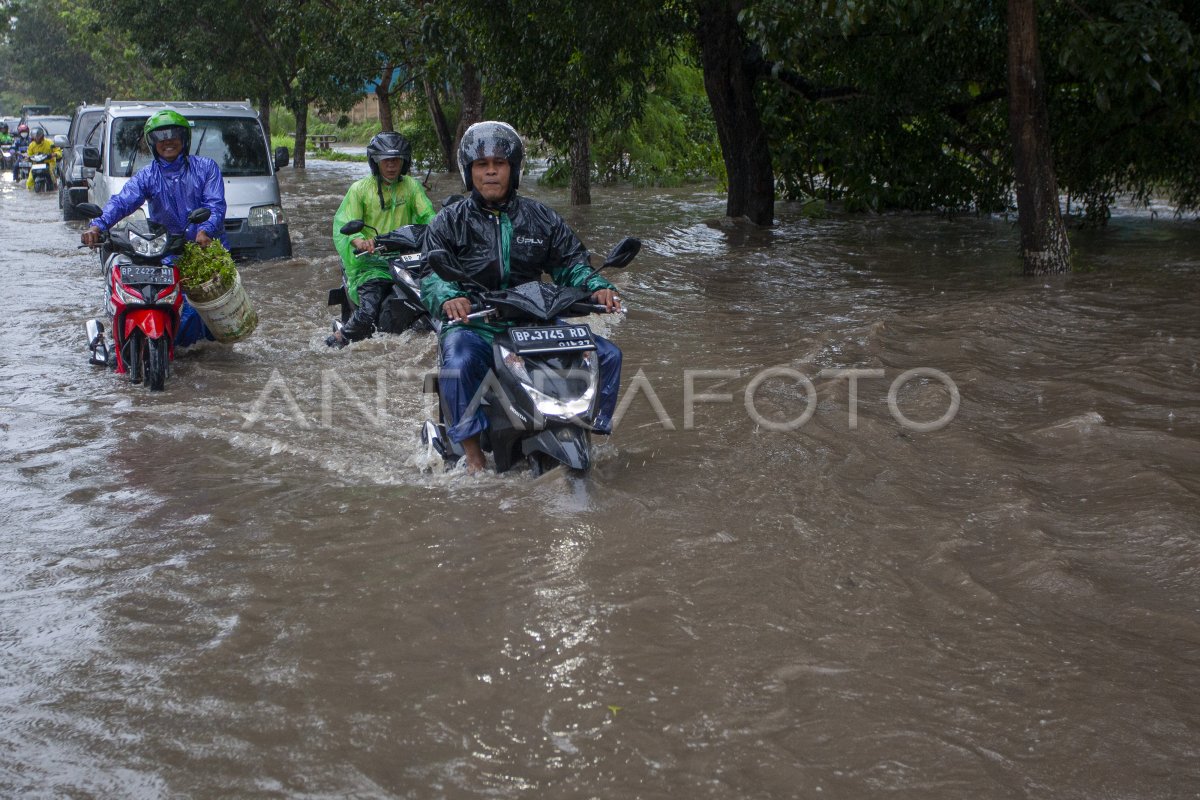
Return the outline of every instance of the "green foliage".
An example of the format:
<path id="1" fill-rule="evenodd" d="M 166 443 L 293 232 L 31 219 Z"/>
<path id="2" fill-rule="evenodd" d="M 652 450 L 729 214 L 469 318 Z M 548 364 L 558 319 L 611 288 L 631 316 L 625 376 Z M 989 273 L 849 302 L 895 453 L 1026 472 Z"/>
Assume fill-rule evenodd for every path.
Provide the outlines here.
<path id="1" fill-rule="evenodd" d="M 194 242 L 187 242 L 177 263 L 180 270 L 181 280 L 185 291 L 196 288 L 215 278 L 220 278 L 221 285 L 227 288 L 232 286 L 236 277 L 236 268 L 230 254 L 219 241 L 213 241 L 206 247 L 202 247 Z"/>
<path id="2" fill-rule="evenodd" d="M 639 185 L 677 185 L 686 181 L 708 179 L 723 174 L 724 167 L 714 124 L 703 87 L 703 76 L 698 68 L 688 63 L 674 63 L 664 72 L 662 79 L 648 88 L 642 114 L 624 129 L 596 136 L 593 142 L 592 153 L 599 179 L 604 182 L 629 181 Z"/>

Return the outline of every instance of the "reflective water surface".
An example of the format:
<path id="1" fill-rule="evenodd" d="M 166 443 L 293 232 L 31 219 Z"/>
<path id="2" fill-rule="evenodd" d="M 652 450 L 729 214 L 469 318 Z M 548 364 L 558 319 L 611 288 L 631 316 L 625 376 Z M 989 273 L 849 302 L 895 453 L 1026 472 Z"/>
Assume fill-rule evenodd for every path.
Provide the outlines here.
<path id="1" fill-rule="evenodd" d="M 624 349 L 623 416 L 589 476 L 443 472 L 416 439 L 429 409 L 418 380 L 436 352 L 428 336 L 380 337 L 336 353 L 324 348 L 339 265 L 328 235 L 333 211 L 362 166 L 319 162 L 282 175 L 297 257 L 241 270 L 262 322 L 249 342 L 180 353 L 165 392 L 152 395 L 86 363 L 82 322 L 101 311 L 96 257 L 76 248 L 79 223 L 62 223 L 54 200 L 0 181 L 0 236 L 8 255 L 7 311 L 0 333 L 0 797 L 602 798 L 1183 798 L 1200 794 L 1200 313 L 1200 228 L 1193 222 L 1120 215 L 1106 231 L 1075 234 L 1080 274 L 1044 280 L 1019 277 L 1011 220 L 896 216 L 807 218 L 785 205 L 772 231 L 716 224 L 724 201 L 706 190 L 598 189 L 593 207 L 569 209 L 564 192 L 529 188 L 562 211 L 590 248 L 603 252 L 625 234 L 645 239 L 643 255 L 614 279 L 632 309 L 625 319 L 592 321 Z M 455 190 L 449 177 L 435 175 L 434 200 Z"/>

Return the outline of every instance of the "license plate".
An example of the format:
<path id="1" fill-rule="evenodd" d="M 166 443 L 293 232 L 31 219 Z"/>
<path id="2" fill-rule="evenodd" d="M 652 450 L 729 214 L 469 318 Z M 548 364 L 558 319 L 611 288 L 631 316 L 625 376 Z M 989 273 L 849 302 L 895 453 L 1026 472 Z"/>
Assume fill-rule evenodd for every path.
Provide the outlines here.
<path id="1" fill-rule="evenodd" d="M 49 169 L 47 164 L 41 163 L 33 164 L 30 168 L 34 171 L 40 171 Z"/>
<path id="2" fill-rule="evenodd" d="M 517 327 L 510 330 L 509 335 L 516 352 L 524 353 L 558 352 L 596 349 L 590 328 L 586 325 L 567 326 L 537 327 Z"/>
<path id="3" fill-rule="evenodd" d="M 136 285 L 172 285 L 175 281 L 172 267 L 138 266 L 127 265 L 121 268 L 121 278 L 124 283 Z"/>

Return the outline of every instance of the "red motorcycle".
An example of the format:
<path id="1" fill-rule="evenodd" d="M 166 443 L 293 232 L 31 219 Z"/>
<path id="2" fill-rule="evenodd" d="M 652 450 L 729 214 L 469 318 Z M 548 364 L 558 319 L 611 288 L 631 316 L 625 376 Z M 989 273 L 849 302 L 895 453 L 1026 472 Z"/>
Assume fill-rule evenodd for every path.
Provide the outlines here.
<path id="1" fill-rule="evenodd" d="M 170 234 L 163 225 L 141 218 L 133 218 L 103 235 L 101 257 L 106 277 L 105 311 L 110 320 L 113 343 L 112 356 L 105 340 L 103 323 L 96 319 L 89 320 L 86 325 L 91 364 L 115 366 L 116 373 L 126 375 L 131 383 L 144 382 L 151 391 L 163 390 L 168 376 L 184 298 L 178 269 L 168 257 L 180 254 L 187 240 L 183 234 Z M 102 208 L 90 202 L 76 208 L 90 220 L 102 215 Z M 205 222 L 212 213 L 206 208 L 199 208 L 188 214 L 188 222 L 194 224 Z"/>

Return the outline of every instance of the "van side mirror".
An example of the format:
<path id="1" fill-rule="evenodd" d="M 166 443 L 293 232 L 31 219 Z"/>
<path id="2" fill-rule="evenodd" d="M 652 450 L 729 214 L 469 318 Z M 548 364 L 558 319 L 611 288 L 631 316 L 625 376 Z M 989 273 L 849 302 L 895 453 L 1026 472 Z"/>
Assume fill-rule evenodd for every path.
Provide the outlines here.
<path id="1" fill-rule="evenodd" d="M 284 167 L 288 166 L 290 153 L 287 147 L 283 147 L 281 146 L 274 151 L 274 169 L 277 171 Z"/>
<path id="2" fill-rule="evenodd" d="M 52 141 L 54 145 L 60 148 L 64 148 L 68 147 L 68 140 L 65 134 L 58 134 L 53 137 Z"/>
<path id="3" fill-rule="evenodd" d="M 86 146 L 82 148 L 82 155 L 83 165 L 88 168 L 97 169 L 101 168 L 101 158 L 99 149 L 92 146 Z"/>

